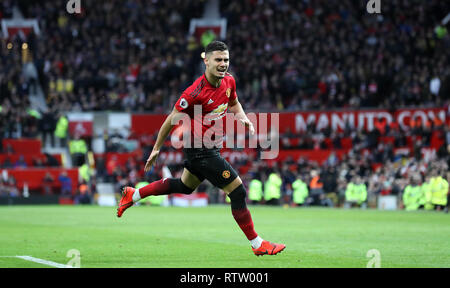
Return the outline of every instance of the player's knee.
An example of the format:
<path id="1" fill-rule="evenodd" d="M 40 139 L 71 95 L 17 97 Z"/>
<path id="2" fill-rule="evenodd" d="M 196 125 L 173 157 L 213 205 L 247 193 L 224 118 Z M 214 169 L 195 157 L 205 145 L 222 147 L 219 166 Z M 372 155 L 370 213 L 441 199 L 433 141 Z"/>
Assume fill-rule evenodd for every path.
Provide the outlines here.
<path id="1" fill-rule="evenodd" d="M 170 187 L 171 191 L 176 191 L 176 193 L 187 194 L 191 194 L 195 189 L 190 188 L 183 183 L 180 178 L 175 178 L 177 179 L 169 179 L 170 183 Z"/>
<path id="2" fill-rule="evenodd" d="M 233 181 L 224 187 L 223 188 L 224 191 L 228 194 L 235 190 L 237 188 L 241 185 L 242 185 L 242 181 L 238 175 Z"/>
<path id="3" fill-rule="evenodd" d="M 228 195 L 231 201 L 231 208 L 234 209 L 242 209 L 246 207 L 246 191 L 243 185 L 244 184 L 241 184 L 230 193 Z"/>

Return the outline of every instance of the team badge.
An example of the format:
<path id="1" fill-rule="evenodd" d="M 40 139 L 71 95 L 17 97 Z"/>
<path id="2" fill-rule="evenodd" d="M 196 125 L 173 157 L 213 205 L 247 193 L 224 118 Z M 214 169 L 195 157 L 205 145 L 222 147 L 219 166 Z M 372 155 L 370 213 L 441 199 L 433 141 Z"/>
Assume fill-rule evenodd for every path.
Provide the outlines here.
<path id="1" fill-rule="evenodd" d="M 228 179 L 229 178 L 231 174 L 229 170 L 224 170 L 222 174 L 223 178 Z"/>
<path id="2" fill-rule="evenodd" d="M 226 96 L 229 98 L 231 94 L 231 88 L 228 88 L 226 91 Z"/>

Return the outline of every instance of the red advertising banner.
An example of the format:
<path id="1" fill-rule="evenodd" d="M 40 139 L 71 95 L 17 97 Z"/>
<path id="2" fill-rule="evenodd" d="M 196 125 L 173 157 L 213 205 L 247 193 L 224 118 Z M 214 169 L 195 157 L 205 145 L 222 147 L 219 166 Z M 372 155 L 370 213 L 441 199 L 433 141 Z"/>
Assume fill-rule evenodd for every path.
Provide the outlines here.
<path id="1" fill-rule="evenodd" d="M 409 126 L 409 121 L 415 117 L 421 118 L 424 124 L 427 120 L 441 119 L 445 124 L 446 116 L 446 112 L 444 108 L 423 108 L 421 109 L 399 109 L 394 112 L 380 109 L 376 110 L 348 111 L 335 111 L 313 112 L 280 113 L 280 127 L 284 128 L 289 127 L 293 131 L 301 132 L 306 130 L 308 123 L 314 123 L 316 128 L 320 130 L 330 125 L 333 130 L 342 131 L 347 123 L 352 127 L 370 130 L 374 128 L 375 119 L 382 118 L 386 119 L 388 125 L 395 120 L 402 128 Z"/>
<path id="2" fill-rule="evenodd" d="M 131 120 L 131 129 L 133 133 L 137 135 L 150 134 L 158 133 L 161 126 L 168 115 L 162 114 L 138 114 L 136 115 L 132 115 Z"/>
<path id="3" fill-rule="evenodd" d="M 3 139 L 1 145 L 2 143 L 4 153 L 11 154 L 40 154 L 41 152 L 42 145 L 40 140 L 34 139 L 29 139 L 24 138 L 20 139 Z"/>
<path id="4" fill-rule="evenodd" d="M 266 131 L 270 131 L 271 122 L 274 118 L 274 114 L 278 114 L 279 124 L 279 132 L 284 134 L 288 129 L 292 132 L 300 132 L 305 131 L 308 123 L 314 123 L 315 128 L 319 130 L 330 125 L 333 130 L 342 131 L 347 124 L 351 127 L 371 130 L 374 127 L 375 119 L 382 118 L 386 119 L 388 126 L 392 121 L 396 121 L 400 126 L 404 128 L 408 126 L 411 119 L 418 116 L 424 124 L 428 120 L 441 119 L 445 124 L 446 120 L 446 110 L 443 108 L 436 108 L 398 109 L 393 112 L 381 109 L 367 110 L 343 111 L 316 111 L 273 113 L 248 113 L 249 119 L 253 121 L 257 130 L 261 132 L 262 127 Z M 131 131 L 138 135 L 147 134 L 153 134 L 158 132 L 167 115 L 155 114 L 157 115 L 149 115 L 142 114 L 138 115 L 132 115 Z M 238 130 L 235 123 L 235 131 L 238 132 Z M 225 130 L 227 129 L 225 124 Z"/>

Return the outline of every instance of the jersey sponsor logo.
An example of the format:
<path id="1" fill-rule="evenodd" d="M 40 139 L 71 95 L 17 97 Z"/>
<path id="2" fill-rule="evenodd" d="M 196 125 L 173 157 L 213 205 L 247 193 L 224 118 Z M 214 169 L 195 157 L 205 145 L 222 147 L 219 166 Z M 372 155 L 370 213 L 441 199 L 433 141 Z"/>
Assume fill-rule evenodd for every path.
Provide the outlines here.
<path id="1" fill-rule="evenodd" d="M 224 170 L 222 174 L 222 176 L 223 178 L 228 179 L 229 178 L 231 174 L 229 170 Z"/>
<path id="2" fill-rule="evenodd" d="M 226 111 L 227 109 L 228 103 L 224 103 L 226 104 L 222 104 L 217 107 L 217 108 L 212 111 L 211 110 L 211 114 L 220 114 Z"/>
<path id="3" fill-rule="evenodd" d="M 226 91 L 226 96 L 229 98 L 231 94 L 231 88 L 228 88 Z"/>
<path id="4" fill-rule="evenodd" d="M 218 107 L 206 115 L 204 119 L 207 121 L 213 121 L 218 120 L 226 116 L 227 106 L 228 108 L 228 103 L 225 103 L 218 106 Z"/>
<path id="5" fill-rule="evenodd" d="M 188 103 L 186 99 L 182 98 L 181 99 L 179 104 L 181 108 L 186 109 L 188 107 Z"/>

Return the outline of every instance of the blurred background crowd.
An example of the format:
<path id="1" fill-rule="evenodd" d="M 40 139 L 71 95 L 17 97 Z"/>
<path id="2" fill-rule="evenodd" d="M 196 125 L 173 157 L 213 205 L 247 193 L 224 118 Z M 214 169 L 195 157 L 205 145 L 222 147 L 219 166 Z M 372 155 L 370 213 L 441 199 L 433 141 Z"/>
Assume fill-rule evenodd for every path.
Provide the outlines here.
<path id="1" fill-rule="evenodd" d="M 449 38 L 445 28 L 438 25 L 450 10 L 447 1 L 389 1 L 383 4 L 383 13 L 378 16 L 367 14 L 365 1 L 221 1 L 220 12 L 228 21 L 226 40 L 231 53 L 231 70 L 237 81 L 238 93 L 249 111 L 377 107 L 387 107 L 443 105 L 450 90 L 448 64 L 448 52 Z M 150 6 L 144 1 L 111 0 L 107 1 L 84 1 L 82 16 L 75 17 L 66 12 L 64 3 L 52 1 L 18 1 L 25 18 L 38 18 L 41 32 L 38 39 L 32 36 L 28 40 L 39 75 L 39 80 L 47 92 L 49 104 L 59 110 L 80 110 L 84 111 L 113 110 L 139 112 L 168 112 L 183 89 L 187 87 L 202 70 L 199 56 L 203 46 L 188 34 L 190 18 L 201 17 L 205 1 L 154 1 Z M 14 82 L 17 91 L 9 97 L 22 96 L 31 85 L 20 78 L 20 54 L 16 53 L 21 46 L 16 44 L 9 53 L 4 42 L 2 55 L 10 55 L 2 60 L 2 83 Z M 2 3 L 5 18 L 11 0 Z"/>
<path id="2" fill-rule="evenodd" d="M 442 20 L 450 11 L 450 2 L 437 0 L 423 1 L 404 0 L 382 1 L 382 13 L 371 15 L 366 12 L 366 2 L 347 0 L 292 1 L 286 0 L 260 1 L 254 0 L 242 1 L 220 0 L 221 17 L 227 18 L 227 34 L 224 40 L 230 48 L 230 70 L 237 82 L 237 93 L 247 112 L 270 112 L 376 108 L 393 109 L 404 107 L 445 107 L 448 112 L 450 89 L 450 36 Z M 0 19 L 13 18 L 14 6 L 27 18 L 38 19 L 40 35 L 29 34 L 26 40 L 19 36 L 1 41 L 0 68 L 0 140 L 14 138 L 39 138 L 54 134 L 63 111 L 124 111 L 132 113 L 168 113 L 180 95 L 203 71 L 200 55 L 205 44 L 188 34 L 191 18 L 201 18 L 207 1 L 146 1 L 132 0 L 82 1 L 82 14 L 68 15 L 65 1 L 4 0 L 0 4 Z M 293 203 L 293 184 L 298 178 L 307 183 L 310 193 L 317 188 L 311 181 L 318 176 L 324 187 L 306 202 L 329 206 L 344 205 L 347 186 L 352 182 L 364 182 L 369 196 L 366 202 L 381 194 L 401 195 L 413 179 L 425 184 L 428 176 L 441 175 L 447 179 L 450 137 L 448 122 L 437 121 L 430 123 L 419 123 L 403 128 L 395 124 L 381 124 L 370 131 L 351 129 L 338 132 L 328 127 L 317 132 L 312 126 L 302 133 L 288 132 L 280 136 L 281 149 L 339 149 L 342 137 L 352 138 L 352 150 L 340 160 L 334 153 L 325 163 L 316 163 L 302 157 L 278 163 L 268 163 L 257 158 L 240 160 L 233 164 L 238 169 L 251 163 L 251 168 L 242 177 L 248 186 L 253 179 L 260 179 L 264 187 L 271 174 L 278 174 L 281 180 L 279 203 Z M 161 176 L 157 167 L 148 175 L 141 175 L 142 167 L 152 145 L 141 139 L 142 154 L 121 167 L 108 167 L 101 158 L 97 163 L 92 179 L 134 184 L 144 179 L 151 182 Z M 39 86 L 43 88 L 49 111 L 36 111 L 26 96 Z M 430 137 L 435 132 L 444 141 L 434 157 L 425 161 L 419 149 L 430 146 Z M 24 77 L 23 43 L 28 46 L 30 58 L 37 70 L 36 77 Z M 414 151 L 408 155 L 396 155 L 393 149 L 403 146 L 408 136 L 420 136 L 421 141 L 415 141 Z M 182 162 L 166 164 L 175 176 L 181 171 Z M 392 136 L 396 141 L 387 144 L 380 141 L 381 136 Z M 293 147 L 287 139 L 302 139 Z M 4 169 L 15 163 L 0 163 Z M 212 189 L 204 184 L 203 190 Z"/>

